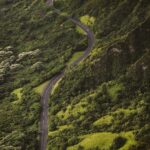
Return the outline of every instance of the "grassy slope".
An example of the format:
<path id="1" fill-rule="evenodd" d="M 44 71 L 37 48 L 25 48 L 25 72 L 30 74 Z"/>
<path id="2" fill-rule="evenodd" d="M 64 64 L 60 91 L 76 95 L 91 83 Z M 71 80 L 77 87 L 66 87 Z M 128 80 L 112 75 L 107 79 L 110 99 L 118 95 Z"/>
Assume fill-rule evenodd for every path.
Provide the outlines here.
<path id="1" fill-rule="evenodd" d="M 35 92 L 39 93 L 41 95 L 43 91 L 46 87 L 48 85 L 49 81 L 47 81 L 43 83 L 34 88 Z"/>
<path id="2" fill-rule="evenodd" d="M 70 60 L 69 59 L 68 65 L 72 64 L 75 60 L 77 60 L 82 54 L 83 56 L 83 51 L 79 51 L 79 52 L 74 53 Z"/>
<path id="3" fill-rule="evenodd" d="M 139 0 L 132 1 L 126 0 L 107 1 L 105 0 L 95 0 L 79 1 L 65 0 L 54 3 L 56 7 L 64 11 L 63 15 L 69 14 L 81 19 L 87 22 L 87 18 L 81 18 L 87 16 L 94 19 L 91 28 L 94 31 L 96 39 L 96 45 L 89 58 L 76 67 L 67 70 L 65 76 L 57 86 L 54 93 L 49 102 L 50 107 L 49 134 L 49 147 L 56 150 L 74 146 L 83 143 L 83 146 L 93 148 L 92 142 L 94 141 L 98 146 L 103 144 L 99 139 L 95 141 L 95 136 L 102 137 L 106 139 L 103 146 L 107 149 L 112 144 L 114 135 L 120 135 L 126 138 L 127 142 L 121 149 L 128 150 L 130 146 L 135 144 L 143 150 L 147 150 L 149 135 L 149 125 L 150 117 L 148 112 L 149 104 L 149 65 L 149 33 L 149 1 Z M 2 91 L 0 107 L 0 136 L 1 148 L 6 149 L 11 146 L 15 149 L 38 149 L 38 115 L 40 110 L 39 103 L 40 97 L 34 92 L 33 88 L 49 79 L 66 65 L 75 50 L 82 50 L 86 43 L 84 35 L 78 33 L 75 26 L 63 18 L 52 13 L 50 8 L 46 7 L 42 1 L 20 1 L 16 0 L 7 4 L 1 0 L 0 3 L 1 14 L 0 25 L 0 47 L 4 48 L 9 45 L 14 47 L 14 52 L 15 58 L 21 52 L 34 50 L 38 48 L 43 52 L 37 59 L 28 59 L 22 62 L 23 66 L 21 70 L 7 73 L 0 87 L 0 91 Z M 14 103 L 18 98 L 14 95 L 10 95 L 13 89 L 23 87 L 22 99 L 18 103 Z M 43 69 L 34 71 L 28 67 L 41 60 Z M 96 121 L 100 122 L 96 126 L 92 126 Z M 141 67 L 147 68 L 142 72 Z M 85 135 L 84 139 L 80 138 Z M 137 150 L 137 147 L 132 148 Z"/>
<path id="4" fill-rule="evenodd" d="M 19 89 L 15 89 L 12 93 L 16 95 L 17 95 L 18 99 L 21 99 L 21 92 L 22 88 L 17 88 Z"/>
<path id="5" fill-rule="evenodd" d="M 146 100 L 149 95 L 148 88 L 149 90 L 149 79 L 147 75 L 149 74 L 149 69 L 144 73 L 146 75 L 140 76 L 141 72 L 137 70 L 139 65 L 141 67 L 142 62 L 149 68 L 150 63 L 148 63 L 149 55 L 150 54 L 145 51 L 149 49 L 148 38 L 149 30 L 148 32 L 149 20 L 149 1 L 133 1 L 133 2 L 126 0 L 122 1 L 118 0 L 114 2 L 101 0 L 75 1 L 66 1 L 68 5 L 64 7 L 63 2 L 59 1 L 55 2 L 55 6 L 68 12 L 68 14 L 73 12 L 71 11 L 74 7 L 73 15 L 78 18 L 85 16 L 89 16 L 95 18 L 95 20 L 91 29 L 93 29 L 97 40 L 95 48 L 92 52 L 90 57 L 77 67 L 67 72 L 64 78 L 57 87 L 55 93 L 51 99 L 50 106 L 50 118 L 53 117 L 52 121 L 54 122 L 55 126 L 60 125 L 72 124 L 74 129 L 70 130 L 69 128 L 64 131 L 58 132 L 57 137 L 53 136 L 53 139 L 49 138 L 49 147 L 60 148 L 69 147 L 76 148 L 81 144 L 86 149 L 90 148 L 86 145 L 96 142 L 96 138 L 92 139 L 92 135 L 97 134 L 101 135 L 104 131 L 107 134 L 102 138 L 107 138 L 110 131 L 115 135 L 123 132 L 127 139 L 127 143 L 121 148 L 127 150 L 131 148 L 136 149 L 138 147 L 147 150 L 148 144 L 144 144 L 150 136 L 143 132 L 150 130 L 148 124 L 150 116 L 144 117 L 145 123 L 141 125 L 144 113 L 149 113 L 143 108 L 148 106 Z M 108 144 L 106 139 L 101 143 L 101 140 L 89 147 L 93 149 L 96 144 L 99 148 L 103 148 L 101 144 L 106 142 L 103 146 L 107 149 L 109 149 L 109 145 L 114 139 L 110 137 L 111 142 Z M 80 137 L 87 133 L 93 133 L 86 139 L 81 141 Z M 138 136 L 144 134 L 143 139 Z M 130 136 L 127 134 L 134 130 Z M 50 127 L 51 133 L 54 130 Z M 137 82 L 139 78 L 142 82 Z M 70 139 L 74 141 L 70 144 Z M 140 99 L 143 99 L 142 104 Z M 77 146 L 70 146 L 71 145 L 79 145 Z M 138 72 L 137 77 L 135 74 Z M 56 128 L 54 131 L 58 131 Z M 148 57 L 146 58 L 146 53 Z"/>
<path id="6" fill-rule="evenodd" d="M 112 145 L 113 141 L 118 135 L 119 134 L 107 132 L 103 132 L 101 133 L 97 133 L 86 135 L 85 134 L 82 138 L 82 140 L 79 144 L 68 148 L 67 150 L 77 150 L 79 146 L 79 145 L 84 147 L 86 149 L 98 148 L 101 149 L 110 149 L 111 145 Z M 127 138 L 127 141 L 125 145 L 121 148 L 118 150 L 125 150 L 130 149 L 128 148 L 132 145 L 135 145 L 136 143 L 136 142 L 132 133 L 133 132 L 127 132 L 125 133 L 120 133 L 121 136 Z"/>

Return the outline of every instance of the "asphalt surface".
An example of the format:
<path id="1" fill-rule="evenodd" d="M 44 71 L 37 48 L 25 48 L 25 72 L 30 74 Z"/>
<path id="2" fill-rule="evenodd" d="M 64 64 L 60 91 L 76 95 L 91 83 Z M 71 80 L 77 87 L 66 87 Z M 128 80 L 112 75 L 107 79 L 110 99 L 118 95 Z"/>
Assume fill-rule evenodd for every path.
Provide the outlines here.
<path id="1" fill-rule="evenodd" d="M 64 75 L 64 70 L 62 70 L 62 72 L 60 74 L 56 75 L 51 79 L 46 88 L 45 88 L 41 97 L 41 106 L 42 108 L 40 118 L 40 150 L 46 150 L 47 146 L 48 134 L 48 104 L 49 94 L 51 93 L 52 89 L 59 79 L 63 77 Z M 81 56 L 71 64 L 72 66 L 76 65 L 88 56 L 88 55 L 92 49 L 94 45 L 95 41 L 93 32 L 85 25 L 83 24 L 79 21 L 75 19 L 70 17 L 65 17 L 68 19 L 73 23 L 80 27 L 81 28 L 86 32 L 88 40 L 88 45 L 82 56 Z M 52 4 L 52 0 L 47 0 L 47 3 L 50 7 Z M 57 14 L 59 14 L 59 10 L 57 10 Z"/>

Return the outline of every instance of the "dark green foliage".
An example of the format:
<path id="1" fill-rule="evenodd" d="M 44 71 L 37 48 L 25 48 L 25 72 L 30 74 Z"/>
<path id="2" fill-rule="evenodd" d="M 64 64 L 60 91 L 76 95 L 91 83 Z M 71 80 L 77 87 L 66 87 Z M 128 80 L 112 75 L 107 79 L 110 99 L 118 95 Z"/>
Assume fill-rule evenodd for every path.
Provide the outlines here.
<path id="1" fill-rule="evenodd" d="M 0 135 L 1 137 L 5 137 L 10 136 L 10 139 L 5 141 L 5 140 L 0 144 L 2 144 L 6 146 L 14 146 L 14 148 L 21 147 L 19 148 L 23 150 L 30 149 L 37 149 L 38 147 L 38 121 L 39 117 L 40 109 L 39 101 L 40 99 L 39 95 L 38 95 L 32 91 L 30 87 L 26 87 L 25 89 L 24 87 L 22 99 L 19 103 L 17 99 L 17 98 L 13 96 L 6 98 L 5 97 L 5 101 L 1 103 L 0 108 L 1 106 L 1 110 L 0 117 L 1 115 L 0 124 L 0 129 L 1 127 Z M 15 101 L 18 104 L 14 104 Z"/>
<path id="2" fill-rule="evenodd" d="M 58 134 L 49 137 L 48 142 L 49 148 L 56 150 L 65 150 L 70 146 L 78 144 L 82 135 L 99 132 L 111 132 L 118 133 L 122 132 L 133 131 L 137 141 L 137 145 L 131 146 L 129 150 L 146 150 L 149 148 L 150 130 L 149 121 L 150 123 L 150 102 L 149 104 L 150 96 L 150 53 L 149 28 L 150 24 L 149 13 L 149 0 L 118 0 L 114 1 L 110 0 L 57 0 L 54 5 L 59 9 L 78 19 L 82 16 L 87 15 L 95 17 L 95 22 L 93 27 L 91 27 L 95 34 L 96 41 L 95 46 L 89 57 L 77 66 L 73 67 L 67 69 L 64 77 L 59 84 L 54 94 L 50 97 L 49 104 L 49 131 L 53 132 Z M 5 74 L 0 81 L 0 150 L 2 145 L 7 146 L 11 146 L 15 149 L 29 150 L 38 149 L 39 136 L 38 129 L 40 109 L 40 96 L 33 92 L 33 88 L 43 82 L 51 78 L 65 68 L 68 61 L 72 54 L 76 51 L 84 50 L 88 44 L 85 36 L 78 34 L 74 25 L 66 19 L 52 12 L 54 10 L 46 6 L 44 1 L 27 1 L 20 0 L 8 1 L 0 0 L 0 47 L 4 48 L 9 45 L 13 46 L 13 55 L 18 58 L 19 53 L 33 51 L 37 49 L 41 51 L 40 55 L 36 57 L 26 57 L 26 59 L 19 62 L 23 67 L 19 70 L 13 71 L 5 70 Z M 111 149 L 116 150 L 126 144 L 127 139 L 118 136 L 113 142 Z M 108 123 L 104 123 L 94 127 L 94 122 L 106 116 L 113 119 Z M 23 88 L 21 100 L 19 100 L 16 95 L 10 93 L 14 90 L 19 87 Z M 68 128 L 60 130 L 62 125 L 68 125 Z M 79 143 L 78 149 L 85 149 Z M 61 117 L 57 115 L 62 111 L 63 112 Z M 35 67 L 36 63 L 40 64 Z"/>
<path id="3" fill-rule="evenodd" d="M 116 138 L 115 138 L 112 145 L 110 149 L 113 150 L 118 150 L 120 148 L 126 143 L 126 139 L 120 136 Z"/>
<path id="4" fill-rule="evenodd" d="M 79 141 L 77 137 L 78 136 L 75 136 L 71 137 L 68 141 L 68 145 L 71 146 L 77 144 Z"/>
<path id="5" fill-rule="evenodd" d="M 84 147 L 79 145 L 77 150 L 84 150 Z"/>

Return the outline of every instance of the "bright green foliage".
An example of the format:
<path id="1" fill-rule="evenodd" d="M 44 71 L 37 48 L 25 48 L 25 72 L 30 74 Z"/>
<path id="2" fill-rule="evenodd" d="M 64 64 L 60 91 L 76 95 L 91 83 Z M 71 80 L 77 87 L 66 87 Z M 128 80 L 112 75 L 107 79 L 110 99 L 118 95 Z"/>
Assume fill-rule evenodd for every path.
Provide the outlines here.
<path id="1" fill-rule="evenodd" d="M 122 147 L 121 146 L 120 150 L 127 150 L 132 146 L 137 144 L 136 139 L 135 141 L 135 137 L 133 133 L 134 132 L 123 132 L 125 133 L 121 133 L 121 136 L 127 139 L 127 140 L 126 144 Z"/>
<path id="2" fill-rule="evenodd" d="M 112 122 L 112 116 L 108 115 L 104 116 L 99 119 L 93 123 L 94 126 L 107 125 L 111 124 Z"/>
<path id="3" fill-rule="evenodd" d="M 81 17 L 80 16 L 80 21 L 86 25 L 91 26 L 93 26 L 95 21 L 95 18 L 92 16 L 86 15 Z"/>
<path id="4" fill-rule="evenodd" d="M 81 16 L 80 19 L 80 21 L 84 24 L 88 26 L 93 26 L 95 21 L 95 18 L 93 16 L 85 15 L 86 16 Z M 83 29 L 77 26 L 76 28 L 77 32 L 79 32 L 81 34 L 86 34 L 83 30 Z"/>
<path id="5" fill-rule="evenodd" d="M 81 56 L 83 55 L 84 51 L 78 51 L 80 52 L 75 52 L 71 58 L 70 59 L 68 63 L 69 66 L 71 64 Z"/>
<path id="6" fill-rule="evenodd" d="M 72 125 L 62 125 L 64 126 L 59 126 L 57 130 L 53 131 L 50 131 L 48 134 L 49 137 L 54 136 L 60 135 L 58 134 L 66 129 L 71 129 L 72 127 Z"/>
<path id="7" fill-rule="evenodd" d="M 119 136 L 121 136 L 127 139 L 127 141 L 123 147 L 118 150 L 128 150 L 130 146 L 135 145 L 136 143 L 132 132 L 128 132 L 117 134 L 118 133 L 103 132 L 101 133 L 97 133 L 86 135 L 81 137 L 82 141 L 79 144 L 68 148 L 67 150 L 77 150 L 79 146 L 79 145 L 84 147 L 85 150 L 93 148 L 93 149 L 96 148 L 109 150 L 112 144 L 114 139 Z"/>
<path id="8" fill-rule="evenodd" d="M 57 115 L 59 118 L 66 119 L 72 116 L 79 116 L 79 114 L 81 114 L 87 111 L 87 107 L 86 109 L 87 102 L 83 102 L 85 101 L 81 102 L 83 101 L 80 102 L 73 106 L 70 105 L 66 108 L 65 113 L 63 110 L 59 112 L 58 113 Z"/>
<path id="9" fill-rule="evenodd" d="M 52 89 L 51 94 L 55 94 L 54 93 L 62 79 L 58 79 L 60 80 L 58 81 L 57 82 Z"/>
<path id="10" fill-rule="evenodd" d="M 68 150 L 77 150 L 79 145 L 83 146 L 86 149 L 94 148 L 98 147 L 102 149 L 109 149 L 109 148 L 111 145 L 113 141 L 113 140 L 117 135 L 118 134 L 109 133 L 105 132 L 107 133 L 103 132 L 105 133 L 98 133 L 86 135 L 82 137 L 83 139 L 78 145 L 68 148 Z"/>
<path id="11" fill-rule="evenodd" d="M 20 100 L 22 95 L 21 93 L 22 89 L 23 88 L 17 88 L 19 89 L 15 89 L 12 93 L 16 95 L 17 95 L 18 99 Z"/>
<path id="12" fill-rule="evenodd" d="M 110 95 L 113 99 L 116 99 L 117 97 L 118 92 L 122 90 L 123 90 L 123 85 L 121 84 L 116 84 L 118 83 L 115 84 L 110 86 L 110 88 L 108 88 L 108 91 Z"/>
<path id="13" fill-rule="evenodd" d="M 49 81 L 47 81 L 43 83 L 34 88 L 35 92 L 40 94 L 41 95 L 46 87 L 48 85 Z"/>
<path id="14" fill-rule="evenodd" d="M 124 109 L 121 108 L 117 109 L 117 110 L 113 112 L 113 114 L 117 114 L 122 113 L 126 115 L 128 115 L 132 113 L 134 113 L 138 110 L 132 109 Z"/>

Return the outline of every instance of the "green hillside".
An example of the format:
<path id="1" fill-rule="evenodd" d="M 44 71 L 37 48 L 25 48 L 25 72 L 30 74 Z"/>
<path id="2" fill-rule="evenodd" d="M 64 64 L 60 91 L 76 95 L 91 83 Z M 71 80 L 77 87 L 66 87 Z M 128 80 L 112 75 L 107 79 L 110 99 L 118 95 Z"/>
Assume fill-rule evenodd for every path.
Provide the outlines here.
<path id="1" fill-rule="evenodd" d="M 54 6 L 47 6 L 45 0 L 36 1 L 20 0 L 0 0 L 0 150 L 38 150 L 40 133 L 39 126 L 41 107 L 40 102 L 41 96 L 50 79 L 65 69 L 65 74 L 54 87 L 49 97 L 48 132 L 48 150 L 145 150 L 149 150 L 150 146 L 149 140 L 150 138 L 150 43 L 150 0 L 58 0 L 54 2 Z M 76 66 L 72 67 L 67 67 L 82 55 L 87 46 L 88 41 L 85 32 L 70 21 L 64 16 L 71 16 L 79 20 L 93 31 L 95 36 L 95 43 L 94 47 L 87 58 Z M 56 13 L 56 8 L 61 11 L 61 15 Z"/>

